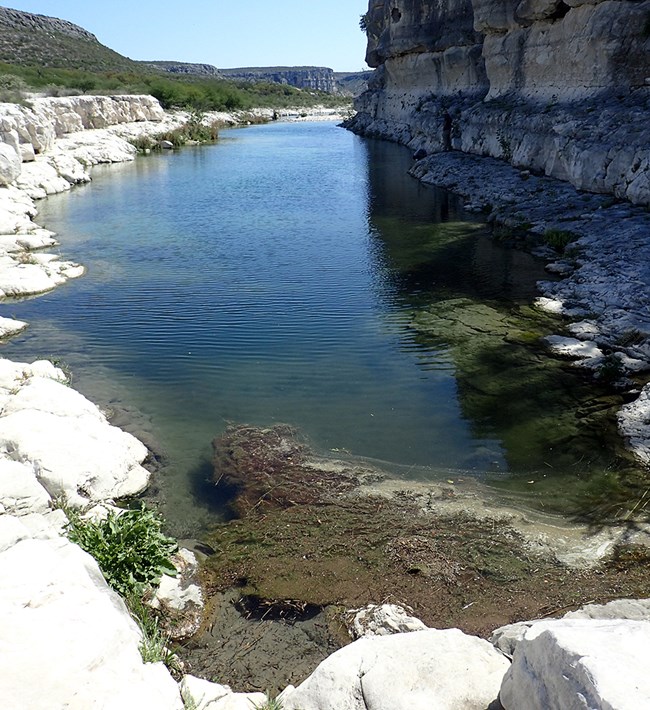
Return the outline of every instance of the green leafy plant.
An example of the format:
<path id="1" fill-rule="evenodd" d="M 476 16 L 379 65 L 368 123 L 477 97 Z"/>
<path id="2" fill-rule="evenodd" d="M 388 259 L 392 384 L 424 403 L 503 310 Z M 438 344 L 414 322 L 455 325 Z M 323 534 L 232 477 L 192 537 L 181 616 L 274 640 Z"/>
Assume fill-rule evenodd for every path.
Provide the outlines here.
<path id="1" fill-rule="evenodd" d="M 604 357 L 602 362 L 596 372 L 598 379 L 607 384 L 612 384 L 618 381 L 624 374 L 624 368 L 619 358 L 614 353 L 610 353 Z"/>
<path id="2" fill-rule="evenodd" d="M 545 230 L 544 237 L 544 242 L 560 253 L 564 253 L 567 246 L 576 238 L 576 234 L 567 230 L 553 229 Z"/>
<path id="3" fill-rule="evenodd" d="M 501 157 L 508 162 L 511 162 L 513 156 L 512 147 L 511 143 L 509 139 L 499 134 L 498 138 L 498 142 L 502 153 Z"/>
<path id="4" fill-rule="evenodd" d="M 162 533 L 162 519 L 154 511 L 142 507 L 120 513 L 110 512 L 105 519 L 98 521 L 86 521 L 75 511 L 67 511 L 70 522 L 68 528 L 68 538 L 95 558 L 109 585 L 123 596 L 142 595 L 148 586 L 156 584 L 163 574 L 177 575 L 170 556 L 177 548 L 176 541 Z"/>

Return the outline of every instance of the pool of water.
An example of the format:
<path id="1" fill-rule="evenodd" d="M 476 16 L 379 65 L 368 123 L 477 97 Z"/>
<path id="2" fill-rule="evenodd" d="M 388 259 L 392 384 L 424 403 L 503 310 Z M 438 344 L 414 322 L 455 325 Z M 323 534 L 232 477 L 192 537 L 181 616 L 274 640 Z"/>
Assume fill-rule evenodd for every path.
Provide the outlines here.
<path id="1" fill-rule="evenodd" d="M 499 410 L 510 404 L 490 391 L 492 405 L 477 408 L 474 400 L 481 387 L 468 380 L 462 343 L 412 327 L 416 315 L 441 303 L 485 304 L 500 313 L 532 301 L 544 266 L 524 252 L 508 249 L 491 240 L 486 227 L 450 194 L 424 186 L 408 176 L 410 152 L 392 144 L 361 139 L 329 123 L 277 124 L 225 131 L 217 144 L 138 158 L 134 163 L 95 169 L 92 183 L 39 203 L 39 223 L 59 233 L 61 255 L 85 264 L 88 274 L 43 297 L 3 305 L 3 314 L 29 321 L 30 328 L 3 348 L 3 355 L 18 360 L 52 355 L 65 361 L 73 373 L 75 387 L 115 413 L 116 420 L 166 456 L 159 476 L 169 518 L 183 533 L 192 534 L 213 515 L 202 496 L 212 440 L 230 422 L 266 425 L 281 421 L 295 425 L 318 450 L 375 459 L 407 476 L 436 478 L 455 471 L 480 478 L 523 479 L 546 464 L 544 450 L 516 439 L 529 453 L 511 457 L 512 438 L 504 431 Z M 537 403 L 533 392 L 526 392 L 528 410 L 548 406 L 543 395 Z"/>

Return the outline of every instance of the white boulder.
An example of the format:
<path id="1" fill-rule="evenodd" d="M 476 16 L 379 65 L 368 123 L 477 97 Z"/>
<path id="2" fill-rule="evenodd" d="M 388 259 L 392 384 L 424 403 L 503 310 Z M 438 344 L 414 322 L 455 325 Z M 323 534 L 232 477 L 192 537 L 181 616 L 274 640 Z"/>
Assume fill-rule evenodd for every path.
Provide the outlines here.
<path id="1" fill-rule="evenodd" d="M 486 641 L 463 633 L 457 629 L 429 629 L 410 633 L 362 638 L 341 649 L 323 661 L 312 674 L 294 690 L 285 692 L 282 697 L 285 710 L 432 710 L 485 710 L 496 699 L 503 677 L 509 666 L 508 660 Z"/>
<path id="2" fill-rule="evenodd" d="M 567 710 L 571 709 L 634 710 L 650 707 L 650 680 L 647 670 L 647 650 L 650 645 L 650 622 L 621 620 L 562 619 L 541 622 L 532 626 L 517 645 L 511 668 L 505 676 L 499 697 L 505 710 Z"/>
<path id="3" fill-rule="evenodd" d="M 183 704 L 176 684 L 162 664 L 143 664 L 139 653 L 140 633 L 121 600 L 106 584 L 94 560 L 79 548 L 63 538 L 40 540 L 26 538 L 0 553 L 0 651 L 3 667 L 0 676 L 0 695 L 4 707 L 43 710 L 66 707 L 70 710 L 123 710 L 127 708 L 158 710 L 182 710 Z"/>
<path id="4" fill-rule="evenodd" d="M 643 620 L 650 621 L 650 599 L 618 599 L 602 605 L 598 604 L 588 604 L 575 611 L 570 611 L 563 615 L 562 619 L 614 619 Z M 531 627 L 547 621 L 545 618 L 514 623 L 497 628 L 492 633 L 489 640 L 496 648 L 510 657 L 513 656 L 516 648 Z"/>
<path id="5" fill-rule="evenodd" d="M 20 154 L 10 145 L 6 143 L 0 143 L 0 185 L 8 185 L 16 180 L 20 174 L 22 162 Z"/>
<path id="6" fill-rule="evenodd" d="M 33 513 L 45 513 L 49 511 L 51 500 L 50 496 L 37 479 L 33 463 L 15 461 L 5 457 L 0 457 L 0 502 L 4 513 L 17 516 Z"/>
<path id="7" fill-rule="evenodd" d="M 352 637 L 356 639 L 366 636 L 379 636 L 423 630 L 428 627 L 420 620 L 410 614 L 404 607 L 394 604 L 384 604 L 380 605 L 370 604 L 361 609 L 352 610 L 345 615 L 349 632 Z"/>
<path id="8" fill-rule="evenodd" d="M 52 497 L 65 496 L 71 505 L 83 507 L 93 502 L 135 494 L 145 489 L 150 474 L 140 465 L 147 455 L 147 448 L 131 435 L 110 425 L 99 409 L 82 395 L 62 383 L 63 373 L 49 363 L 42 361 L 30 365 L 0 360 L 0 445 L 14 460 L 27 463 L 34 467 L 38 481 Z"/>
<path id="9" fill-rule="evenodd" d="M 258 706 L 266 702 L 268 697 L 263 693 L 233 693 L 229 686 L 215 683 L 189 675 L 185 675 L 180 684 L 181 694 L 186 703 L 191 704 L 197 710 L 253 710 Z"/>
<path id="10" fill-rule="evenodd" d="M 15 335 L 29 326 L 26 322 L 4 317 L 0 317 L 0 339 L 2 339 Z"/>
<path id="11" fill-rule="evenodd" d="M 562 617 L 566 619 L 617 619 L 640 620 L 650 621 L 650 599 L 617 599 L 602 605 L 598 604 L 589 604 L 584 606 L 576 611 L 568 612 Z"/>

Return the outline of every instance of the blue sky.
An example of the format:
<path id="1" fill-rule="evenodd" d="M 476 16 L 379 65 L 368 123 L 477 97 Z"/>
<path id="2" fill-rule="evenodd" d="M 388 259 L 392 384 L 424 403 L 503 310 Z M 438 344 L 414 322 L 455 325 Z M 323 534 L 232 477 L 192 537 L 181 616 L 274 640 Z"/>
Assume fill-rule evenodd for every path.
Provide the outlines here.
<path id="1" fill-rule="evenodd" d="M 365 38 L 359 28 L 359 18 L 367 9 L 369 0 L 188 0 L 176 3 L 162 3 L 158 0 L 16 0 L 12 2 L 5 1 L 2 6 L 65 19 L 80 25 L 97 36 L 100 42 L 133 59 L 154 59 L 209 63 L 219 67 L 288 65 L 305 65 L 328 66 L 337 71 L 358 71 L 365 67 Z"/>

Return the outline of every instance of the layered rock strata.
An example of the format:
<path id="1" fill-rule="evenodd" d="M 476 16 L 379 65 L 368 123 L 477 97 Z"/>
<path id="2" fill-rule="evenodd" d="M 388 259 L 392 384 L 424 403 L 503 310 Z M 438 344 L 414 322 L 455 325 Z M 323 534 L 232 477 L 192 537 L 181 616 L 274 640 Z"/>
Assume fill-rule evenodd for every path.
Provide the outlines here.
<path id="1" fill-rule="evenodd" d="M 612 0 L 509 0 L 497 4 L 491 0 L 456 0 L 442 4 L 422 0 L 398 0 L 394 2 L 372 1 L 364 20 L 368 38 L 367 62 L 376 69 L 368 90 L 356 101 L 357 115 L 349 124 L 353 131 L 389 139 L 432 152 L 450 149 L 494 157 L 568 181 L 580 189 L 613 194 L 643 205 L 650 204 L 649 159 L 650 133 L 646 120 L 650 106 L 650 51 L 650 1 Z"/>
<path id="2" fill-rule="evenodd" d="M 221 69 L 220 73 L 225 78 L 238 81 L 257 82 L 269 82 L 290 85 L 300 89 L 321 91 L 334 94 L 339 93 L 340 90 L 332 69 L 325 67 L 244 67 L 240 68 Z"/>

